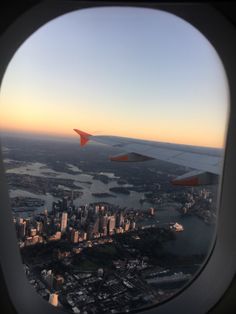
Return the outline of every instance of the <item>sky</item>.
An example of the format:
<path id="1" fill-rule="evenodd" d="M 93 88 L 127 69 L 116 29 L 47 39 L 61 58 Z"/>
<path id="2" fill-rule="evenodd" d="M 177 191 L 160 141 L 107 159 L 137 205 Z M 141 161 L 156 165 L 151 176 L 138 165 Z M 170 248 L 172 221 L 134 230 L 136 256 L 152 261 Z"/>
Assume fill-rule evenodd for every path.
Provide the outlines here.
<path id="1" fill-rule="evenodd" d="M 150 9 L 113 7 L 85 9 L 66 14 L 51 21 L 43 26 L 28 38 L 17 51 L 8 66 L 0 90 L 0 131 L 75 137 L 73 129 L 77 128 L 94 135 L 112 135 L 132 137 L 166 142 L 215 147 L 223 147 L 228 115 L 228 84 L 222 63 L 216 51 L 204 36 L 190 24 L 174 15 L 163 11 Z"/>

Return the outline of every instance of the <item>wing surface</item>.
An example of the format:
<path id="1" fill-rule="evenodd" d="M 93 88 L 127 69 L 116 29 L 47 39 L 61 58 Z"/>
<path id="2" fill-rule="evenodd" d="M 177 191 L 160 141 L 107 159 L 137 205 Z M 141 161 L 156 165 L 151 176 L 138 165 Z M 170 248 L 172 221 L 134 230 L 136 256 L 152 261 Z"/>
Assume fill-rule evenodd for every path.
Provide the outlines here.
<path id="1" fill-rule="evenodd" d="M 185 145 L 159 142 L 124 137 L 110 136 L 102 135 L 104 136 L 93 136 L 77 129 L 73 129 L 81 136 L 81 145 L 89 140 L 102 144 L 108 145 L 122 149 L 126 154 L 121 155 L 121 161 L 128 161 L 128 154 L 134 158 L 132 161 L 136 161 L 134 156 L 141 156 L 148 159 L 156 159 L 187 167 L 214 174 L 219 175 L 221 171 L 223 153 L 222 149 Z M 112 160 L 120 160 L 117 156 Z"/>

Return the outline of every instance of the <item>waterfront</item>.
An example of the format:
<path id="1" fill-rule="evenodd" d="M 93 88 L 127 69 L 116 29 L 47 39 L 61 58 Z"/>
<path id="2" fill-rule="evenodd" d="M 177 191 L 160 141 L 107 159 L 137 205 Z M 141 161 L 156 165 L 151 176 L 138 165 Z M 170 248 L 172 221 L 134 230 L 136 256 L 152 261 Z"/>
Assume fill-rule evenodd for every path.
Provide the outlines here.
<path id="1" fill-rule="evenodd" d="M 97 311 L 97 307 L 108 314 L 112 308 L 120 310 L 153 305 L 166 300 L 179 291 L 200 269 L 211 248 L 215 227 L 215 223 L 209 224 L 193 211 L 184 215 L 182 208 L 197 201 L 200 207 L 211 198 L 212 190 L 181 188 L 177 189 L 170 184 L 170 179 L 182 170 L 178 168 L 170 168 L 163 164 L 156 167 L 154 163 L 140 164 L 127 165 L 110 164 L 100 156 L 99 160 L 86 162 L 87 157 L 80 157 L 78 161 L 68 161 L 68 156 L 48 162 L 46 153 L 43 161 L 39 159 L 29 160 L 24 155 L 22 159 L 13 158 L 5 159 L 6 172 L 9 184 L 11 201 L 15 206 L 13 214 L 23 261 L 29 281 L 40 295 L 48 301 L 53 292 L 59 293 L 59 301 L 66 309 L 74 311 L 75 307 L 85 311 Z M 39 207 L 30 207 L 36 199 L 44 201 L 44 205 Z M 184 230 L 179 232 L 169 227 L 177 222 Z M 120 307 L 120 300 L 126 297 L 126 305 Z M 89 274 L 89 278 L 82 278 L 85 272 Z M 83 301 L 76 293 L 83 293 Z M 96 309 L 91 307 L 95 301 Z M 162 278 L 163 271 L 166 277 Z M 107 281 L 110 285 L 107 290 Z M 100 289 L 98 295 L 98 282 Z M 21 208 L 16 208 L 18 203 Z M 25 202 L 26 206 L 21 206 Z"/>
<path id="2" fill-rule="evenodd" d="M 158 221 L 160 225 L 172 222 L 178 222 L 184 226 L 184 232 L 178 233 L 176 236 L 176 240 L 165 244 L 167 250 L 172 253 L 180 255 L 197 254 L 207 254 L 211 246 L 214 237 L 215 225 L 209 225 L 196 216 L 182 216 L 177 209 L 180 208 L 181 203 L 167 202 L 156 206 L 155 218 L 156 219 L 142 222 L 146 224 Z M 91 194 L 94 193 L 110 193 L 109 188 L 114 187 L 123 186 L 117 183 L 118 176 L 117 178 L 113 173 L 102 173 L 111 179 L 108 183 L 104 183 L 101 181 L 93 178 L 94 174 L 83 173 L 79 168 L 73 165 L 69 165 L 70 169 L 73 169 L 74 174 L 54 171 L 43 164 L 37 163 L 33 163 L 9 170 L 8 173 L 25 174 L 29 174 L 37 176 L 47 177 L 48 175 L 63 179 L 70 179 L 74 180 L 75 185 L 82 187 L 83 195 L 74 200 L 75 207 L 97 202 L 101 202 L 101 198 Z M 123 194 L 118 194 L 112 193 L 117 197 L 109 198 L 103 198 L 103 202 L 108 202 L 121 207 L 140 209 L 146 209 L 153 206 L 147 202 L 141 203 L 138 201 L 143 197 L 144 193 L 132 191 L 131 190 L 129 195 Z M 45 207 L 50 211 L 52 207 L 52 202 L 60 199 L 59 197 L 54 197 L 49 193 L 42 195 L 35 194 L 24 190 L 17 189 L 9 191 L 11 197 L 21 196 L 42 198 L 45 202 L 45 206 L 38 208 L 35 213 L 43 211 Z M 32 215 L 32 213 L 22 213 L 21 211 L 20 216 Z"/>
<path id="3" fill-rule="evenodd" d="M 12 174 L 28 175 L 46 178 L 50 178 L 51 177 L 59 179 L 66 179 L 73 180 L 75 185 L 82 188 L 83 195 L 82 195 L 74 200 L 74 204 L 78 206 L 101 201 L 101 198 L 95 196 L 91 194 L 96 193 L 110 193 L 109 189 L 115 187 L 121 187 L 119 186 L 127 187 L 127 184 L 118 184 L 116 179 L 120 179 L 113 174 L 115 173 L 97 173 L 103 175 L 110 179 L 108 183 L 104 183 L 100 180 L 94 179 L 93 178 L 96 173 L 89 174 L 80 172 L 82 171 L 79 168 L 69 164 L 69 168 L 73 170 L 75 173 L 56 172 L 49 168 L 44 164 L 39 163 L 30 163 L 26 165 L 11 169 L 7 170 L 7 173 Z M 139 200 L 144 196 L 144 193 L 132 191 L 131 190 L 129 195 L 112 193 L 116 197 L 112 199 L 112 203 L 118 206 L 125 207 L 136 208 L 140 208 L 142 209 L 147 208 L 151 205 L 147 203 L 140 204 Z M 52 196 L 48 193 L 45 195 L 40 195 L 23 190 L 16 189 L 10 191 L 10 196 L 13 197 L 19 196 L 34 197 L 39 197 L 45 200 L 45 206 L 50 210 L 53 201 L 60 199 Z M 43 209 L 44 208 L 39 208 L 39 211 Z M 67 187 L 63 187 L 64 189 L 68 189 Z M 106 198 L 103 199 L 106 201 Z"/>

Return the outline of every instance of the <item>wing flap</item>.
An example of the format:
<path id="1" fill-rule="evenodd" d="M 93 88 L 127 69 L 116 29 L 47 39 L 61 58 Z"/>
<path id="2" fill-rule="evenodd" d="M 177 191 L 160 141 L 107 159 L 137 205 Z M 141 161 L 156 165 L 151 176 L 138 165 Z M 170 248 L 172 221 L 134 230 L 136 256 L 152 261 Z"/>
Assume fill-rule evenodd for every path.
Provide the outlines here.
<path id="1" fill-rule="evenodd" d="M 217 184 L 219 179 L 219 176 L 215 174 L 207 172 L 197 171 L 199 170 L 195 170 L 190 172 L 189 172 L 181 176 L 176 177 L 176 178 L 171 181 L 173 185 L 185 186 L 189 186 L 208 185 Z"/>
<path id="2" fill-rule="evenodd" d="M 136 162 L 143 161 L 152 160 L 153 158 L 143 155 L 135 153 L 131 152 L 133 153 L 124 154 L 120 154 L 115 156 L 110 157 L 111 162 L 112 161 L 116 161 L 121 162 L 119 161 L 126 162 Z"/>

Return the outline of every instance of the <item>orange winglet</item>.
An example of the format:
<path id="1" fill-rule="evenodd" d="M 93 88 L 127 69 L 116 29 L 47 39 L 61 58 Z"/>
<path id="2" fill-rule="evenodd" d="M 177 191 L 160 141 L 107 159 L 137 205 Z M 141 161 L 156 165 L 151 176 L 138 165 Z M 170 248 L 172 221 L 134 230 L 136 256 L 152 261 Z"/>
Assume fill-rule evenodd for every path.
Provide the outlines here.
<path id="1" fill-rule="evenodd" d="M 77 129 L 73 129 L 76 133 L 80 135 L 80 145 L 83 146 L 89 141 L 89 139 L 92 135 Z"/>
<path id="2" fill-rule="evenodd" d="M 200 185 L 200 184 L 199 180 L 197 176 L 195 176 L 193 177 L 187 178 L 178 180 L 177 178 L 175 181 L 175 179 L 170 182 L 174 185 L 185 186 L 196 186 Z"/>
<path id="3" fill-rule="evenodd" d="M 129 157 L 128 154 L 126 154 L 124 155 L 113 156 L 113 158 L 111 155 L 110 159 L 112 161 L 129 161 Z"/>

